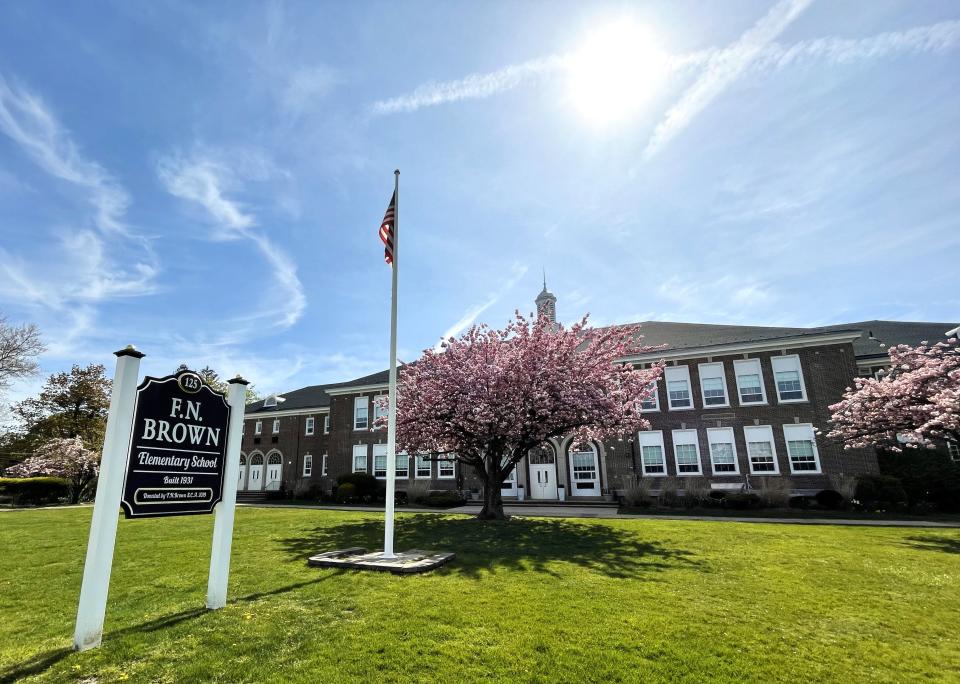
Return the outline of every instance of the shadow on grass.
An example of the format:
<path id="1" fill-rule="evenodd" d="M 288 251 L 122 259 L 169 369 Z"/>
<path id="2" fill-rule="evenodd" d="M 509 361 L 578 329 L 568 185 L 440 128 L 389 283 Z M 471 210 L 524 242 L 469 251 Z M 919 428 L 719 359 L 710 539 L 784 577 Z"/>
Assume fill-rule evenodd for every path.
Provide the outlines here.
<path id="1" fill-rule="evenodd" d="M 503 570 L 526 570 L 558 575 L 550 564 L 558 560 L 618 579 L 650 579 L 658 572 L 681 568 L 706 571 L 708 566 L 686 550 L 667 547 L 660 543 L 637 539 L 635 534 L 611 525 L 558 519 L 513 518 L 507 521 L 480 521 L 473 519 L 435 515 L 400 516 L 396 522 L 396 545 L 397 550 L 418 549 L 456 552 L 456 561 L 434 572 L 474 577 Z M 279 540 L 294 561 L 305 561 L 309 556 L 320 552 L 357 546 L 375 550 L 383 547 L 383 521 L 360 520 L 315 528 L 302 536 Z"/>
<path id="2" fill-rule="evenodd" d="M 41 674 L 74 652 L 72 648 L 60 648 L 41 653 L 27 660 L 10 666 L 0 671 L 0 684 L 12 683 L 26 677 Z M 212 611 L 199 607 L 164 616 L 145 622 L 105 633 L 104 640 L 110 640 L 128 635 L 153 632 L 204 616 Z M 231 603 L 256 601 L 264 597 L 282 594 L 327 580 L 342 573 L 342 571 L 337 571 L 331 574 L 318 577 L 314 579 L 231 599 Z"/>
<path id="3" fill-rule="evenodd" d="M 917 549 L 923 550 L 938 551 L 947 553 L 960 554 L 960 538 L 944 536 L 930 536 L 915 536 L 906 538 L 907 543 L 906 546 Z"/>

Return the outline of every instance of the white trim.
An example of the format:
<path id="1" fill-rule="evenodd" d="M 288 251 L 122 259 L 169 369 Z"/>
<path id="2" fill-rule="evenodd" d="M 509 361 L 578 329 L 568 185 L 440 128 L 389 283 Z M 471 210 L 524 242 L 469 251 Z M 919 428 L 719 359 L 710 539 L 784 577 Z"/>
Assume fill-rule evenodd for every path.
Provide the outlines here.
<path id="1" fill-rule="evenodd" d="M 372 391 L 388 390 L 389 386 L 387 382 L 380 384 L 376 384 L 352 386 L 325 390 L 328 395 L 333 396 L 340 396 L 344 395 L 364 393 Z"/>
<path id="2" fill-rule="evenodd" d="M 262 434 L 262 420 L 258 420 L 255 422 L 254 431 L 254 436 L 258 436 Z"/>
<path id="3" fill-rule="evenodd" d="M 376 479 L 384 480 L 386 479 L 388 463 L 388 446 L 385 442 L 381 444 L 374 444 L 372 447 L 372 457 L 373 469 L 372 473 Z M 383 460 L 383 468 L 382 475 L 378 475 L 377 458 L 382 456 Z M 383 453 L 378 453 L 379 450 Z"/>
<path id="4" fill-rule="evenodd" d="M 286 417 L 298 415 L 305 415 L 329 413 L 329 407 L 306 407 L 308 408 L 271 411 L 264 411 L 260 410 L 244 414 L 244 420 L 247 421 L 264 418 L 265 417 Z"/>
<path id="5" fill-rule="evenodd" d="M 778 403 L 784 404 L 801 403 L 808 401 L 805 384 L 803 370 L 799 355 L 794 354 L 789 355 L 775 356 L 771 357 L 771 370 L 775 387 L 777 393 Z M 795 399 L 782 399 L 779 384 L 777 380 L 777 361 L 782 362 L 787 359 L 795 359 L 795 368 L 791 369 L 797 372 L 800 386 L 801 398 Z"/>
<path id="6" fill-rule="evenodd" d="M 357 444 L 352 446 L 351 468 L 351 472 L 365 472 L 369 473 L 370 468 L 369 459 L 369 450 L 367 444 Z M 362 470 L 356 468 L 357 459 L 359 455 L 358 449 L 363 449 L 364 466 Z"/>
<path id="7" fill-rule="evenodd" d="M 778 475 L 780 474 L 777 450 L 772 425 L 749 425 L 743 426 L 744 438 L 747 451 L 747 458 L 749 473 L 753 475 Z M 773 470 L 756 470 L 751 457 L 749 444 L 752 442 L 767 442 L 770 444 L 773 458 Z M 767 439 L 751 438 L 750 434 L 751 432 L 763 434 Z"/>
<path id="8" fill-rule="evenodd" d="M 733 427 L 716 427 L 712 428 L 707 428 L 708 448 L 710 459 L 711 471 L 716 476 L 735 476 L 740 475 L 738 452 L 736 442 L 735 433 Z M 734 471 L 718 471 L 714 459 L 713 445 L 716 443 L 730 443 L 732 448 Z M 729 440 L 712 439 L 712 436 L 721 434 L 728 436 Z"/>
<path id="9" fill-rule="evenodd" d="M 304 424 L 305 426 L 305 436 L 313 436 L 315 433 L 315 416 L 308 416 L 305 420 Z"/>
<path id="10" fill-rule="evenodd" d="M 427 455 L 419 454 L 415 456 L 414 463 L 414 479 L 432 479 L 432 462 Z M 427 475 L 421 475 L 419 472 L 419 465 L 425 462 L 427 471 Z"/>
<path id="11" fill-rule="evenodd" d="M 456 466 L 457 462 L 454 456 L 442 456 L 437 458 L 437 474 L 436 479 L 455 479 L 456 475 Z M 453 467 L 451 475 L 441 475 L 441 465 L 447 462 L 451 463 Z"/>
<path id="12" fill-rule="evenodd" d="M 700 448 L 698 431 L 695 429 L 677 429 L 671 431 L 671 438 L 673 446 L 675 471 L 678 477 L 700 476 L 703 474 L 702 459 L 702 454 Z M 678 446 L 690 446 L 694 446 L 697 458 L 696 463 L 698 469 L 694 472 L 681 472 L 677 449 Z"/>
<path id="13" fill-rule="evenodd" d="M 643 476 L 656 477 L 664 477 L 668 476 L 668 472 L 665 447 L 662 430 L 638 431 L 638 444 L 640 448 L 641 471 Z M 660 448 L 661 458 L 661 463 L 663 468 L 663 472 L 647 472 L 646 465 L 643 459 L 643 446 L 656 446 Z"/>
<path id="14" fill-rule="evenodd" d="M 567 449 L 567 457 L 569 472 L 569 484 L 567 492 L 569 496 L 573 497 L 580 496 L 601 496 L 601 490 L 600 455 L 596 445 L 592 441 L 586 443 L 587 449 L 574 449 L 572 441 Z M 594 462 L 594 478 L 587 480 L 578 480 L 575 476 L 573 457 L 573 453 L 588 453 L 592 451 Z M 592 482 L 592 486 L 588 488 L 578 488 L 577 484 Z"/>
<path id="15" fill-rule="evenodd" d="M 766 392 L 761 359 L 757 358 L 750 358 L 748 359 L 737 359 L 733 360 L 738 402 L 740 406 L 761 406 L 769 404 Z M 742 367 L 748 365 L 756 367 L 756 374 L 759 378 L 762 401 L 758 402 L 744 402 L 742 396 L 740 379 L 741 375 L 738 371 L 738 366 Z M 755 374 L 751 372 L 745 374 Z"/>
<path id="16" fill-rule="evenodd" d="M 659 395 L 659 379 L 652 383 L 654 386 L 653 399 L 655 404 L 655 408 L 650 409 L 642 408 L 641 406 L 641 413 L 649 413 L 660 412 Z"/>
<path id="17" fill-rule="evenodd" d="M 704 409 L 730 408 L 730 396 L 726 382 L 725 369 L 725 365 L 723 361 L 709 362 L 698 364 L 698 372 L 700 383 L 702 405 Z M 706 379 L 713 379 L 717 377 L 721 379 L 724 395 L 725 403 L 717 404 L 708 404 L 705 394 L 703 368 L 706 367 L 714 367 L 718 365 L 720 370 L 719 375 L 708 375 Z"/>
<path id="18" fill-rule="evenodd" d="M 861 337 L 861 332 L 839 332 L 791 337 L 784 337 L 768 340 L 686 348 L 679 350 L 666 350 L 662 352 L 652 352 L 624 357 L 617 361 L 646 363 L 659 360 L 671 360 L 692 359 L 750 352 L 773 351 L 839 344 L 851 342 Z"/>
<path id="19" fill-rule="evenodd" d="M 695 409 L 694 395 L 688 366 L 686 365 L 664 367 L 664 378 L 666 395 L 668 402 L 668 411 L 689 411 Z M 686 381 L 689 406 L 674 406 L 670 394 L 671 393 L 670 386 L 670 382 L 681 382 Z M 673 379 L 669 378 L 672 373 Z M 684 377 L 677 377 L 682 375 Z"/>
<path id="20" fill-rule="evenodd" d="M 395 454 L 395 464 L 396 462 L 395 475 L 397 478 L 410 479 L 410 456 L 405 452 Z M 406 465 L 403 469 L 400 466 L 402 459 L 406 459 Z M 405 471 L 405 473 L 401 475 L 401 471 Z"/>
<path id="21" fill-rule="evenodd" d="M 791 473 L 799 475 L 813 475 L 822 474 L 822 467 L 816 442 L 815 433 L 812 424 L 808 423 L 783 424 L 783 430 L 784 438 L 787 449 L 787 456 Z M 788 431 L 795 431 L 801 428 L 806 428 L 806 434 L 812 446 L 814 461 L 816 466 L 816 470 L 795 470 L 794 464 L 789 445 L 790 441 L 802 441 L 797 439 L 791 440 L 788 436 Z"/>
<path id="22" fill-rule="evenodd" d="M 302 477 L 311 477 L 313 470 L 313 454 L 308 453 L 303 456 L 303 464 Z"/>
<path id="23" fill-rule="evenodd" d="M 324 416 L 323 431 L 325 435 L 330 433 L 330 428 L 331 418 L 329 413 Z"/>
<path id="24" fill-rule="evenodd" d="M 355 397 L 353 402 L 352 419 L 353 431 L 369 431 L 371 426 L 370 397 L 365 395 Z M 366 424 L 362 426 L 358 426 L 358 410 L 361 406 L 361 401 L 366 412 L 365 420 Z"/>
<path id="25" fill-rule="evenodd" d="M 279 434 L 280 428 L 280 418 L 274 418 L 272 424 L 272 428 L 271 435 L 275 435 Z"/>
<path id="26" fill-rule="evenodd" d="M 321 467 L 321 474 L 320 472 L 321 477 L 327 477 L 328 473 L 327 466 L 328 468 L 328 456 L 325 452 L 322 456 Z"/>

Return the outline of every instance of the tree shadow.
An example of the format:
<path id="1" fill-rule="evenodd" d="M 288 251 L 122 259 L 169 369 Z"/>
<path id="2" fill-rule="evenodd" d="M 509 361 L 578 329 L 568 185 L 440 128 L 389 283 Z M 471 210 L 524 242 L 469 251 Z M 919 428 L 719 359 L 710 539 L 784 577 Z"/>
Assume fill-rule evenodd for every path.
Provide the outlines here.
<path id="1" fill-rule="evenodd" d="M 44 672 L 75 651 L 71 648 L 58 648 L 38 654 L 27 660 L 12 665 L 0 671 L 0 684 L 5 684 Z M 214 611 L 198 607 L 163 616 L 152 620 L 111 631 L 104 634 L 104 640 L 110 640 L 133 634 L 153 632 L 204 616 Z M 343 573 L 343 571 L 335 571 L 334 573 L 323 575 L 313 579 L 230 599 L 229 603 L 252 602 L 265 597 L 289 592 L 307 586 L 320 583 Z"/>
<path id="2" fill-rule="evenodd" d="M 904 545 L 917 549 L 933 551 L 938 551 L 946 553 L 960 554 L 960 538 L 954 537 L 931 535 L 915 536 L 905 538 L 908 543 Z"/>
<path id="3" fill-rule="evenodd" d="M 652 579 L 657 573 L 673 569 L 709 570 L 708 565 L 687 550 L 668 547 L 660 543 L 638 539 L 635 534 L 611 525 L 572 521 L 567 519 L 515 518 L 505 521 L 480 521 L 468 518 L 437 515 L 412 515 L 398 517 L 396 521 L 396 549 L 424 549 L 456 553 L 456 561 L 433 572 L 462 575 L 475 578 L 502 570 L 528 570 L 559 576 L 552 564 L 557 561 L 572 564 L 618 579 Z M 383 520 L 359 520 L 318 527 L 302 536 L 279 540 L 294 561 L 303 561 L 316 553 L 357 546 L 373 549 L 383 548 Z"/>

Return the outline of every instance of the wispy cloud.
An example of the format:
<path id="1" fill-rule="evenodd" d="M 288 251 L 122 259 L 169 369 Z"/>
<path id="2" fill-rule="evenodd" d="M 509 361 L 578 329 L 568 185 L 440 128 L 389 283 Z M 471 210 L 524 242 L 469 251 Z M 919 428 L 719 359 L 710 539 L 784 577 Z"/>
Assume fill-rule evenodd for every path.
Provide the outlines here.
<path id="1" fill-rule="evenodd" d="M 210 153 L 199 153 L 193 156 L 174 155 L 161 158 L 157 173 L 167 189 L 173 195 L 201 206 L 213 221 L 215 231 L 211 238 L 220 240 L 243 239 L 250 241 L 267 261 L 273 272 L 272 282 L 281 292 L 279 296 L 271 298 L 271 305 L 239 320 L 247 324 L 268 322 L 281 329 L 289 328 L 300 318 L 306 306 L 307 300 L 294 261 L 268 238 L 256 229 L 258 222 L 252 211 L 240 202 L 227 196 L 227 192 L 240 186 L 243 179 L 237 176 L 236 166 L 228 165 Z M 261 176 L 269 167 L 265 160 L 256 160 L 256 164 L 247 168 L 247 176 Z M 275 306 L 276 301 L 283 302 L 281 307 Z"/>
<path id="2" fill-rule="evenodd" d="M 668 110 L 664 118 L 657 126 L 643 154 L 644 159 L 649 159 L 685 127 L 749 67 L 752 62 L 811 4 L 812 0 L 782 0 L 732 45 L 718 53 L 709 61 L 703 74 L 688 88 L 679 101 Z"/>
<path id="3" fill-rule="evenodd" d="M 503 296 L 509 292 L 528 271 L 528 267 L 520 264 L 514 264 L 511 270 L 511 275 L 500 287 L 484 301 L 467 309 L 459 320 L 458 320 L 445 331 L 436 345 L 434 350 L 439 351 L 442 347 L 442 343 L 459 334 L 470 327 L 482 313 L 498 302 Z"/>

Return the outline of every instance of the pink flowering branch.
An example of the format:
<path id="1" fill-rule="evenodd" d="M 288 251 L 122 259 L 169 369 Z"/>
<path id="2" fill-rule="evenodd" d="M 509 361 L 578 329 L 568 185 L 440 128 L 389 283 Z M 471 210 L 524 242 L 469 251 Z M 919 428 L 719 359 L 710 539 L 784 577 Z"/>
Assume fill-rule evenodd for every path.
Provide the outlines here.
<path id="1" fill-rule="evenodd" d="M 99 475 L 99 455 L 85 448 L 80 437 L 52 439 L 37 449 L 36 453 L 22 462 L 6 469 L 6 476 L 21 478 L 26 477 L 49 476 L 67 479 L 71 485 L 71 500 L 76 503 L 86 485 Z"/>

